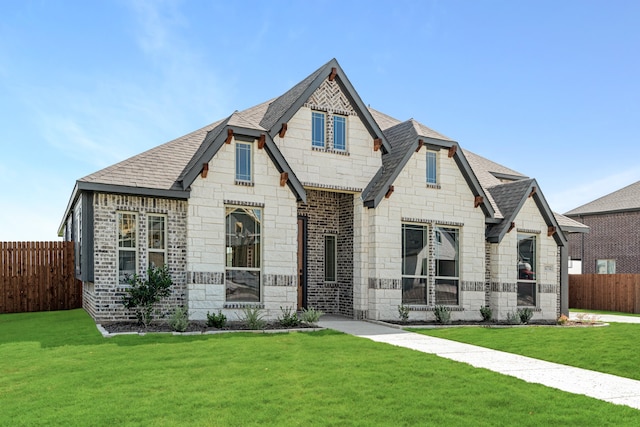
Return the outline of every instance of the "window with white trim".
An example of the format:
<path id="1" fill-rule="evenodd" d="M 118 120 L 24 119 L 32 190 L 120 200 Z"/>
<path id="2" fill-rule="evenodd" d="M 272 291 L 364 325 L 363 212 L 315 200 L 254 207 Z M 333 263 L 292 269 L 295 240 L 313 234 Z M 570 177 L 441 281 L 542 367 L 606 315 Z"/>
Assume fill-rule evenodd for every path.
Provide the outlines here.
<path id="1" fill-rule="evenodd" d="M 420 304 L 424 305 L 428 303 L 428 290 L 427 286 L 428 278 L 428 227 L 425 225 L 403 224 L 402 227 L 402 304 Z"/>
<path id="2" fill-rule="evenodd" d="M 536 235 L 518 233 L 517 237 L 518 241 L 517 249 L 518 253 L 518 262 L 517 267 L 518 271 L 517 294 L 517 306 L 523 306 L 527 307 L 536 306 L 536 287 L 537 283 L 536 279 L 537 263 L 537 240 Z"/>
<path id="3" fill-rule="evenodd" d="M 137 271 L 137 213 L 117 212 L 117 219 L 118 255 L 118 279 L 120 284 L 127 284 L 127 278 L 133 276 Z"/>
<path id="4" fill-rule="evenodd" d="M 325 235 L 325 248 L 324 257 L 325 271 L 324 278 L 325 282 L 333 282 L 337 281 L 337 240 L 335 235 Z"/>
<path id="5" fill-rule="evenodd" d="M 261 297 L 261 234 L 262 212 L 261 208 L 226 206 L 226 259 L 225 278 L 226 302 L 259 302 Z"/>
<path id="6" fill-rule="evenodd" d="M 167 264 L 166 251 L 166 216 L 158 214 L 149 214 L 147 219 L 148 225 L 148 255 L 149 267 L 154 266 L 160 268 Z"/>
<path id="7" fill-rule="evenodd" d="M 437 184 L 437 152 L 432 150 L 426 150 L 426 184 Z"/>
<path id="8" fill-rule="evenodd" d="M 435 226 L 435 305 L 458 305 L 459 301 L 459 230 L 458 228 Z"/>
<path id="9" fill-rule="evenodd" d="M 236 181 L 248 183 L 252 182 L 252 144 L 244 142 L 236 141 L 235 156 L 235 177 Z"/>
<path id="10" fill-rule="evenodd" d="M 615 259 L 597 259 L 596 262 L 596 274 L 615 274 L 616 270 L 616 263 Z"/>
<path id="11" fill-rule="evenodd" d="M 326 117 L 325 113 L 314 111 L 312 113 L 312 146 L 319 148 L 325 148 L 325 143 Z"/>

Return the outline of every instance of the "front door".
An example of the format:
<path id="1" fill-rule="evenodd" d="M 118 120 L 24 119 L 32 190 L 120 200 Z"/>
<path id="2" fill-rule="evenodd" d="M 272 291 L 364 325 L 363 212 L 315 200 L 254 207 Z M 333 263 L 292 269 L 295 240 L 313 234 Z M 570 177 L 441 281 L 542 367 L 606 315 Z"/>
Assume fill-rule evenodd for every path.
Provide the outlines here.
<path id="1" fill-rule="evenodd" d="M 298 302 L 298 310 L 301 310 L 306 307 L 306 292 L 307 290 L 306 283 L 306 228 L 307 222 L 305 217 L 298 217 L 298 254 L 297 258 L 298 276 L 298 286 L 297 290 Z"/>

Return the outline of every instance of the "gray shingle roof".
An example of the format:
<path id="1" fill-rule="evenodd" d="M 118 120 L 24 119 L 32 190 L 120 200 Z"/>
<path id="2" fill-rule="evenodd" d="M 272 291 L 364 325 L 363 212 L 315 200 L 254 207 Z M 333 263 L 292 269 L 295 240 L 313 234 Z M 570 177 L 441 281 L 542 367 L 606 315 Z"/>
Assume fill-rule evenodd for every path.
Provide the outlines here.
<path id="1" fill-rule="evenodd" d="M 624 211 L 640 210 L 640 180 L 623 188 L 567 212 L 563 215 L 574 216 L 605 213 Z"/>

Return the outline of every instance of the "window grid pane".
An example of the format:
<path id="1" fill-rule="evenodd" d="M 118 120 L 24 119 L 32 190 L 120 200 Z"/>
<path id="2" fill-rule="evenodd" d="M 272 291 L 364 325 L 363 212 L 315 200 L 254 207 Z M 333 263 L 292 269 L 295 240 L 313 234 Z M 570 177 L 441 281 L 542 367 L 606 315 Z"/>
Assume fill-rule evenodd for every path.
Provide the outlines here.
<path id="1" fill-rule="evenodd" d="M 325 114 L 318 112 L 312 112 L 312 147 L 325 147 Z"/>
<path id="2" fill-rule="evenodd" d="M 333 116 L 334 130 L 333 134 L 334 138 L 333 145 L 334 143 L 334 149 L 342 151 L 346 151 L 346 117 L 342 116 L 335 115 Z"/>
<path id="3" fill-rule="evenodd" d="M 426 151 L 426 182 L 430 184 L 437 184 L 437 173 L 436 156 L 436 152 L 432 151 Z"/>
<path id="4" fill-rule="evenodd" d="M 226 207 L 226 270 L 225 274 L 226 300 L 238 302 L 255 302 L 260 301 L 261 255 L 261 210 L 256 208 Z"/>
<path id="5" fill-rule="evenodd" d="M 236 143 L 236 180 L 243 181 L 251 181 L 251 144 L 240 143 Z"/>
<path id="6" fill-rule="evenodd" d="M 148 252 L 149 266 L 162 267 L 166 264 L 166 224 L 165 217 L 160 215 L 148 215 Z"/>
<path id="7" fill-rule="evenodd" d="M 436 227 L 435 232 L 435 304 L 442 305 L 458 305 L 459 265 L 459 229 L 455 228 L 441 227 Z"/>
<path id="8" fill-rule="evenodd" d="M 427 285 L 428 263 L 428 228 L 425 226 L 403 224 L 402 229 L 402 302 L 405 304 L 427 304 Z"/>
<path id="9" fill-rule="evenodd" d="M 517 306 L 536 306 L 537 302 L 536 291 L 536 278 L 537 264 L 536 241 L 536 235 L 517 234 L 518 244 L 518 259 L 517 266 L 518 272 L 517 295 Z"/>

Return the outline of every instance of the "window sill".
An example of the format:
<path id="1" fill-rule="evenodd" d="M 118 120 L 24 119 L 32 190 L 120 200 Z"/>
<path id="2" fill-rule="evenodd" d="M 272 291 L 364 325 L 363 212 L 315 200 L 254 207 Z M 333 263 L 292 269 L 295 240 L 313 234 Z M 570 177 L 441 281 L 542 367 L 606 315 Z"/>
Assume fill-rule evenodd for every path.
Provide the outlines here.
<path id="1" fill-rule="evenodd" d="M 264 303 L 256 302 L 225 302 L 223 308 L 228 309 L 240 309 L 249 308 L 260 309 L 264 309 L 265 307 Z"/>
<path id="2" fill-rule="evenodd" d="M 236 178 L 235 183 L 235 185 L 253 187 L 254 185 L 254 183 L 250 181 L 237 180 Z"/>
<path id="3" fill-rule="evenodd" d="M 350 153 L 347 151 L 332 149 L 321 147 L 312 146 L 312 150 L 314 151 L 323 152 L 340 155 L 346 156 L 350 156 Z"/>

